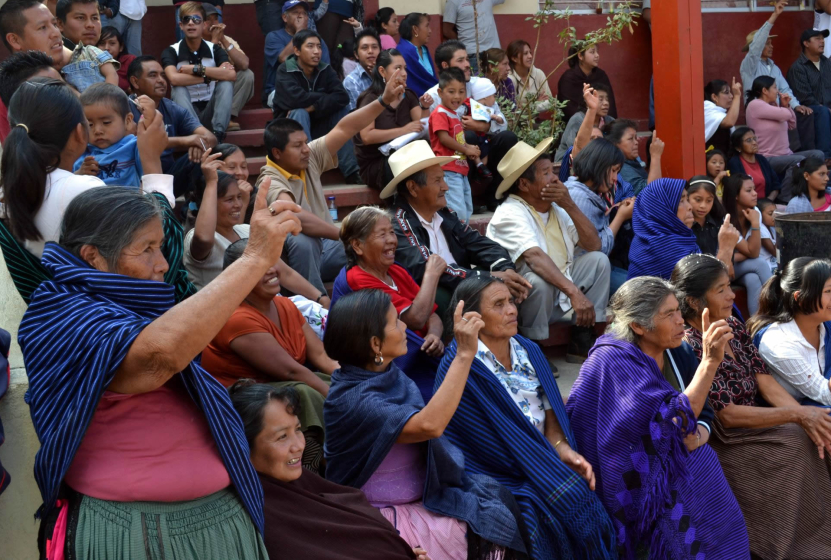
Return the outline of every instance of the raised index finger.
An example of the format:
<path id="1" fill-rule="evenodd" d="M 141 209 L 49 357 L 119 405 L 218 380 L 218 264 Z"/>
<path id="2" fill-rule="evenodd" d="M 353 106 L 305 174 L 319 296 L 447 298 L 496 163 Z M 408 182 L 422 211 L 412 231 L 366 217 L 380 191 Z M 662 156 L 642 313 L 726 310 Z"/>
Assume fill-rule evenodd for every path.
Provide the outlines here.
<path id="1" fill-rule="evenodd" d="M 709 309 L 705 308 L 702 313 L 702 330 L 704 334 L 709 330 L 710 324 L 710 318 Z"/>
<path id="2" fill-rule="evenodd" d="M 454 312 L 454 324 L 458 324 L 462 320 L 463 316 L 462 312 L 464 304 L 464 300 L 460 300 L 456 307 L 456 308 Z"/>
<path id="3" fill-rule="evenodd" d="M 267 205 L 267 194 L 270 186 L 271 178 L 269 177 L 265 177 L 257 193 L 254 206 L 254 211 L 265 209 Z"/>

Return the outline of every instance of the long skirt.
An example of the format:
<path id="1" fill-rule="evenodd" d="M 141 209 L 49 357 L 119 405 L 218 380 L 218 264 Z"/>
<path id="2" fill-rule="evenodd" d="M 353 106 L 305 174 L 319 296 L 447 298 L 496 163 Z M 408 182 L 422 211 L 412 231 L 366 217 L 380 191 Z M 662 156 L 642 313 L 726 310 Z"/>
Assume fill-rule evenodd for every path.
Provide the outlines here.
<path id="1" fill-rule="evenodd" d="M 790 560 L 831 559 L 831 457 L 826 453 L 825 461 L 818 458 L 818 450 L 800 425 L 791 423 L 764 429 L 726 429 L 716 419 L 709 444 L 715 449 L 728 482 L 745 517 L 752 555 L 767 560 L 786 559 Z"/>
<path id="2" fill-rule="evenodd" d="M 262 539 L 235 492 L 228 488 L 193 501 L 175 502 L 113 502 L 82 495 L 79 508 L 77 527 L 73 538 L 75 555 L 69 556 L 78 560 L 267 560 L 268 556 Z"/>

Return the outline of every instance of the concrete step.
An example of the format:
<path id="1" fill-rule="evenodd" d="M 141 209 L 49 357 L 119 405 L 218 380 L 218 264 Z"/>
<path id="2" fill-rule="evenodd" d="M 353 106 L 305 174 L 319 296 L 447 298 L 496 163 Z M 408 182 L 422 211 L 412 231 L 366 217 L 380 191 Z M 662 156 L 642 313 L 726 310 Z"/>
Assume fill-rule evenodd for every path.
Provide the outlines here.
<path id="1" fill-rule="evenodd" d="M 237 120 L 243 130 L 258 129 L 264 128 L 272 119 L 272 109 L 262 108 L 257 109 L 245 109 L 241 111 Z"/>
<path id="2" fill-rule="evenodd" d="M 264 128 L 257 129 L 241 130 L 227 133 L 225 141 L 243 148 L 250 147 L 258 147 L 263 145 L 263 138 Z"/>

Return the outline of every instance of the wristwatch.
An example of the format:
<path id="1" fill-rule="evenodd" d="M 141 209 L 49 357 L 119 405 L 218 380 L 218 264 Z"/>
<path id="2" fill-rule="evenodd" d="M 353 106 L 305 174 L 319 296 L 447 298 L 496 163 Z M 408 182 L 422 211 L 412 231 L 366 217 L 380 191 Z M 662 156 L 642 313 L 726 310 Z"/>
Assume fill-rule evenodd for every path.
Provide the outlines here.
<path id="1" fill-rule="evenodd" d="M 200 69 L 201 65 L 194 65 L 192 71 L 193 75 L 197 76 L 201 75 L 201 71 Z"/>
<path id="2" fill-rule="evenodd" d="M 235 48 L 234 44 L 229 42 L 227 49 L 226 47 L 226 52 L 229 52 Z"/>

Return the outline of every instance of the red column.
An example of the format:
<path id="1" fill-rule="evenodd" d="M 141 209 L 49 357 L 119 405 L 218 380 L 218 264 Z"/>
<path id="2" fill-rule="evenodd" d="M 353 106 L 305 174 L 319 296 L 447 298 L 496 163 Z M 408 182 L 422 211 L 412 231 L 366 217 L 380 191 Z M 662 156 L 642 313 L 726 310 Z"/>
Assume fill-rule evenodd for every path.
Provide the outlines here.
<path id="1" fill-rule="evenodd" d="M 662 162 L 663 176 L 686 179 L 705 172 L 704 147 L 702 22 L 700 0 L 658 0 L 652 4 L 652 46 L 656 124 L 656 133 L 666 144 Z"/>

